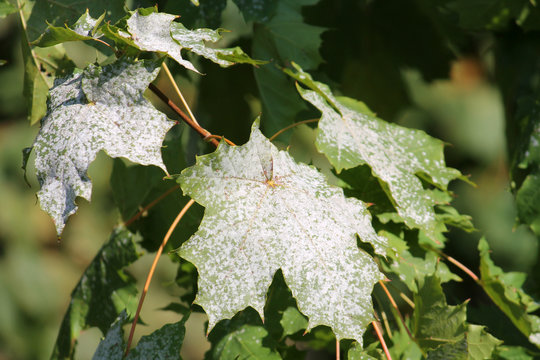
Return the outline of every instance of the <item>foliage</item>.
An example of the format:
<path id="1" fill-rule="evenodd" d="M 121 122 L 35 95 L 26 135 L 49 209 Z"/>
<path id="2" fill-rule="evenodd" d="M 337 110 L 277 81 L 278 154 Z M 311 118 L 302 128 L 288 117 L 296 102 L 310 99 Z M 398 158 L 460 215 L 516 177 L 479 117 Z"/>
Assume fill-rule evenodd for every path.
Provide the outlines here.
<path id="1" fill-rule="evenodd" d="M 91 201 L 92 184 L 87 171 L 101 150 L 115 159 L 110 188 L 122 219 L 75 286 L 52 355 L 53 359 L 74 358 L 81 331 L 96 326 L 104 337 L 93 354 L 95 359 L 148 358 L 181 358 L 188 317 L 202 311 L 208 318 L 206 330 L 210 346 L 206 359 L 295 359 L 339 349 L 350 358 L 385 358 L 385 346 L 395 359 L 443 359 L 533 358 L 540 354 L 540 325 L 537 276 L 529 287 L 525 274 L 496 267 L 484 238 L 478 244 L 479 276 L 447 254 L 455 235 L 476 231 L 470 219 L 453 208 L 452 183 L 469 183 L 461 172 L 446 165 L 443 142 L 424 132 L 392 122 L 398 108 L 409 101 L 403 90 L 405 78 L 397 68 L 414 67 L 427 78 L 438 76 L 439 67 L 404 48 L 395 29 L 386 28 L 389 4 L 379 0 L 341 3 L 287 0 L 233 1 L 251 28 L 244 39 L 202 26 L 219 27 L 225 0 L 149 4 L 139 0 L 131 11 L 123 1 L 0 2 L 0 17 L 12 13 L 21 21 L 24 87 L 30 125 L 40 120 L 40 130 L 30 150 L 25 148 L 23 168 L 35 166 L 40 189 L 37 194 L 41 208 L 51 215 L 59 237 L 78 207 L 77 196 Z M 410 0 L 399 8 L 421 25 L 411 29 L 434 42 L 434 56 L 448 62 L 456 54 L 480 43 L 478 32 L 496 43 L 494 80 L 500 87 L 506 104 L 508 147 L 518 219 L 539 236 L 538 81 L 538 67 L 534 47 L 540 22 L 536 5 L 527 1 L 448 0 L 431 2 Z M 172 220 L 191 198 L 201 206 L 189 209 L 167 247 L 177 272 L 174 285 L 182 295 L 165 309 L 182 314 L 182 319 L 141 338 L 133 348 L 125 340 L 123 325 L 138 322 L 135 281 L 126 268 L 144 254 L 152 253 L 170 237 Z M 180 104 L 170 68 L 185 90 L 187 82 L 195 88 L 197 122 L 188 106 Z M 207 99 L 204 89 L 224 72 L 234 73 L 225 91 Z M 91 50 L 90 59 L 73 61 L 66 50 L 73 42 Z M 362 55 L 346 43 L 367 29 L 376 30 L 370 41 L 361 43 Z M 240 108 L 206 109 L 218 100 L 238 102 L 254 110 L 242 112 Z M 372 82 L 361 77 L 375 67 L 391 69 Z M 478 304 L 500 308 L 496 318 L 474 310 Z M 506 333 L 492 325 L 500 319 L 513 325 Z M 469 276 L 476 290 L 460 291 L 467 283 Z M 358 13 L 365 21 L 358 24 L 348 17 Z M 259 109 L 249 140 L 244 138 Z M 248 140 L 237 146 L 228 139 Z M 373 94 L 360 96 L 373 87 Z"/>

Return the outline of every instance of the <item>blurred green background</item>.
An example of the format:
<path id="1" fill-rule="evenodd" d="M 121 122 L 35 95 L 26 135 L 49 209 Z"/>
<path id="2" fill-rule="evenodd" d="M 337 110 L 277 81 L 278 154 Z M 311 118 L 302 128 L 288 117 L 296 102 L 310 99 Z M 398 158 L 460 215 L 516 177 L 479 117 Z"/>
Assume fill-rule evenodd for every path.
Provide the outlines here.
<path id="1" fill-rule="evenodd" d="M 456 194 L 454 205 L 462 213 L 471 215 L 479 232 L 468 234 L 457 230 L 450 232 L 447 252 L 475 270 L 478 262 L 477 241 L 483 233 L 493 249 L 493 260 L 505 269 L 529 272 L 533 283 L 539 276 L 533 269 L 538 259 L 538 240 L 525 226 L 516 224 L 516 211 L 510 185 L 505 132 L 505 113 L 501 94 L 494 81 L 494 61 L 493 36 L 486 34 L 469 39 L 459 52 L 444 44 L 427 16 L 414 1 L 387 1 L 346 2 L 340 6 L 330 1 L 322 1 L 317 6 L 308 8 L 302 13 L 311 24 L 327 27 L 320 52 L 324 60 L 317 73 L 344 94 L 364 101 L 384 119 L 424 130 L 448 143 L 446 151 L 448 165 L 468 174 L 477 187 L 457 181 L 450 187 Z M 92 203 L 79 199 L 80 210 L 69 221 L 61 241 L 57 240 L 52 222 L 38 206 L 35 194 L 38 188 L 33 168 L 28 169 L 29 188 L 21 171 L 22 149 L 31 145 L 38 130 L 38 125 L 30 127 L 26 119 L 25 101 L 22 95 L 23 75 L 18 17 L 14 14 L 0 20 L 0 58 L 8 62 L 0 68 L 0 359 L 44 359 L 49 357 L 72 290 L 84 270 L 121 218 L 113 203 L 109 181 L 113 161 L 101 153 L 89 170 L 93 183 Z M 180 74 L 177 79 L 201 121 L 219 114 L 224 118 L 240 114 L 248 124 L 261 109 L 251 67 L 224 70 L 208 67 L 205 78 Z M 180 315 L 159 310 L 178 296 L 174 287 L 175 267 L 165 256 L 160 263 L 142 314 L 148 327 L 139 327 L 139 336 L 166 322 L 176 321 Z M 245 22 L 236 6 L 229 4 L 222 17 L 222 26 L 233 31 L 229 42 L 241 44 L 249 53 L 253 23 Z M 194 316 L 188 324 L 187 337 L 183 353 L 186 359 L 200 359 L 206 348 L 203 330 L 204 316 Z M 80 359 L 90 359 L 101 334 L 95 328 L 82 335 L 77 355 Z M 70 44 L 66 50 L 76 63 L 95 60 L 96 52 L 80 44 Z M 249 126 L 240 131 L 207 121 L 210 130 L 240 142 L 249 133 Z M 142 286 L 152 258 L 146 255 L 129 268 Z M 219 97 L 231 86 L 241 87 L 243 98 Z M 465 298 L 475 289 L 465 287 L 461 290 Z"/>

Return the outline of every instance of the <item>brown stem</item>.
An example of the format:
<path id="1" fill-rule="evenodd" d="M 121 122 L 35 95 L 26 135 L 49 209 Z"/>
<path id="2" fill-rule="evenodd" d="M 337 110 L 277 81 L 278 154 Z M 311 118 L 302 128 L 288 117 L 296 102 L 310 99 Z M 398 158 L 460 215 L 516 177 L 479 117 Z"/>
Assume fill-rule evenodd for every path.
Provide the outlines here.
<path id="1" fill-rule="evenodd" d="M 340 360 L 340 342 L 337 338 L 336 341 L 336 360 Z"/>
<path id="2" fill-rule="evenodd" d="M 454 258 L 450 256 L 447 255 L 441 251 L 434 249 L 434 251 L 459 268 L 472 278 L 476 283 L 480 284 L 480 280 L 477 275 L 463 264 Z"/>
<path id="3" fill-rule="evenodd" d="M 383 335 L 381 330 L 379 327 L 379 322 L 377 321 L 373 321 L 372 323 L 374 327 L 375 331 L 380 342 L 384 352 L 387 359 L 388 360 L 392 360 L 392 358 L 390 354 L 387 346 L 383 337 Z"/>
<path id="4" fill-rule="evenodd" d="M 232 146 L 236 146 L 236 144 L 224 137 L 219 135 L 208 135 L 202 140 L 215 139 L 219 139 L 219 140 L 223 139 L 228 145 Z"/>
<path id="5" fill-rule="evenodd" d="M 159 258 L 162 253 L 165 246 L 173 232 L 176 227 L 189 208 L 193 205 L 194 201 L 191 199 L 184 207 L 179 213 L 171 225 L 166 234 L 155 256 L 147 277 L 139 302 L 131 327 L 126 347 L 125 356 L 129 355 L 130 347 L 132 342 L 135 329 L 144 300 L 149 288 L 150 283 L 157 265 Z"/>
<path id="6" fill-rule="evenodd" d="M 151 202 L 139 211 L 132 217 L 126 221 L 124 222 L 124 226 L 128 227 L 130 225 L 140 217 L 143 213 L 147 211 L 158 203 L 167 196 L 179 188 L 179 185 L 176 185 L 168 190 L 157 198 Z"/>
<path id="7" fill-rule="evenodd" d="M 284 132 L 292 128 L 302 124 L 310 123 L 319 121 L 319 119 L 308 119 L 310 120 L 299 121 L 301 122 L 294 123 L 282 129 L 277 132 L 271 137 L 270 136 L 269 140 L 272 141 L 278 136 Z"/>
<path id="8" fill-rule="evenodd" d="M 407 326 L 405 321 L 397 305 L 389 291 L 383 281 L 379 281 L 379 283 L 383 289 L 391 303 L 394 308 L 398 314 L 399 317 L 401 322 L 405 328 L 408 335 L 411 339 L 413 338 L 410 331 Z"/>
<path id="9" fill-rule="evenodd" d="M 182 120 L 198 133 L 203 139 L 211 135 L 211 133 L 196 123 L 186 114 L 173 102 L 158 88 L 154 84 L 150 83 L 148 88 L 155 94 L 172 110 L 182 118 Z M 212 144 L 217 147 L 220 143 L 215 139 L 210 139 Z"/>

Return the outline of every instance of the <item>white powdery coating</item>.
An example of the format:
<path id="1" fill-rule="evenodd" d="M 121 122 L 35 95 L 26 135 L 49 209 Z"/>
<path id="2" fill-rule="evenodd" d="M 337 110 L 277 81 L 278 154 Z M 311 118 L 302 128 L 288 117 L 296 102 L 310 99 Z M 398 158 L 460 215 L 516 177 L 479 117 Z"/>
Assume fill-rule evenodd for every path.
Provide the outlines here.
<path id="1" fill-rule="evenodd" d="M 171 25 L 173 21 L 177 16 L 164 13 L 154 13 L 144 16 L 135 11 L 133 15 L 127 20 L 128 30 L 131 34 L 134 42 L 141 50 L 162 52 L 167 54 L 180 64 L 188 69 L 198 72 L 195 68 L 192 63 L 182 58 L 181 53 L 182 46 L 172 39 L 171 34 Z"/>
<path id="2" fill-rule="evenodd" d="M 156 77 L 158 69 L 154 67 L 150 69 L 142 62 L 132 64 L 121 62 L 106 67 L 102 69 L 91 66 L 82 74 L 72 75 L 67 78 L 58 80 L 52 89 L 48 112 L 44 119 L 39 133 L 34 143 L 36 154 L 35 164 L 41 188 L 38 194 L 41 207 L 50 214 L 60 235 L 69 216 L 76 212 L 75 197 L 80 196 L 90 201 L 91 194 L 91 182 L 87 175 L 87 169 L 100 150 L 105 150 L 111 157 L 124 157 L 133 162 L 145 165 L 154 165 L 166 170 L 161 158 L 161 145 L 165 135 L 174 123 L 167 120 L 166 116 L 155 109 L 142 95 L 149 82 Z"/>
<path id="3" fill-rule="evenodd" d="M 92 18 L 89 13 L 88 9 L 87 9 L 85 14 L 82 15 L 74 25 L 73 30 L 76 33 L 83 36 L 87 36 L 91 37 L 92 36 L 92 32 L 97 22 L 97 19 Z"/>
<path id="4" fill-rule="evenodd" d="M 334 98 L 328 87 L 318 82 L 313 82 L 327 98 L 314 91 L 298 88 L 302 97 L 311 103 L 322 112 L 316 143 L 318 149 L 326 155 L 337 170 L 352 168 L 362 164 L 368 164 L 376 176 L 386 183 L 396 203 L 398 212 L 408 226 L 421 228 L 431 237 L 435 234 L 436 224 L 435 213 L 433 209 L 435 202 L 428 191 L 424 190 L 421 182 L 415 174 L 422 173 L 430 175 L 436 184 L 446 188 L 449 181 L 460 175 L 459 171 L 446 167 L 442 153 L 442 142 L 429 136 L 420 130 L 408 129 L 358 112 L 344 105 Z M 339 112 L 330 105 L 328 99 L 338 108 Z"/>
<path id="5" fill-rule="evenodd" d="M 356 234 L 360 235 L 362 241 L 371 243 L 379 254 L 385 254 L 386 239 L 378 236 L 371 225 L 370 216 L 364 204 L 358 200 L 345 198 L 342 189 L 328 186 L 323 176 L 310 166 L 295 163 L 288 153 L 280 151 L 265 138 L 255 123 L 249 143 L 234 148 L 222 143 L 215 153 L 197 158 L 197 165 L 183 171 L 180 179 L 183 191 L 206 208 L 204 217 L 198 231 L 181 248 L 179 254 L 194 264 L 199 271 L 199 290 L 196 301 L 209 315 L 209 330 L 221 319 L 230 318 L 239 311 L 249 306 L 254 307 L 262 317 L 267 290 L 276 271 L 281 268 L 286 282 L 297 300 L 300 311 L 309 317 L 308 329 L 318 325 L 330 325 L 338 338 L 351 338 L 361 342 L 364 329 L 372 320 L 371 292 L 374 283 L 383 278 L 372 258 L 357 247 Z"/>

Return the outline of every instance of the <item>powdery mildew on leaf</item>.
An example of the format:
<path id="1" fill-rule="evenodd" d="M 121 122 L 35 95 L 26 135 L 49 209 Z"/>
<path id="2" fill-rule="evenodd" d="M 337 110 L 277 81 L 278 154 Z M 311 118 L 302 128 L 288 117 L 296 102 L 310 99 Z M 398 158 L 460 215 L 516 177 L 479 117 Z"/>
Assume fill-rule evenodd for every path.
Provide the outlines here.
<path id="1" fill-rule="evenodd" d="M 145 165 L 154 165 L 166 169 L 161 157 L 161 145 L 166 133 L 174 124 L 152 106 L 143 96 L 143 92 L 159 72 L 159 64 L 152 62 L 139 62 L 131 63 L 122 61 L 102 68 L 90 66 L 84 72 L 56 80 L 55 86 L 51 89 L 47 115 L 43 120 L 41 129 L 34 143 L 36 154 L 35 164 L 38 178 L 41 188 L 38 194 L 41 207 L 53 218 L 58 234 L 62 232 L 67 218 L 76 211 L 75 197 L 80 196 L 90 201 L 91 195 L 91 182 L 87 174 L 87 169 L 100 150 L 105 150 L 111 157 L 124 157 L 133 162 Z"/>
<path id="2" fill-rule="evenodd" d="M 135 11 L 127 21 L 128 30 L 131 34 L 133 41 L 141 50 L 161 52 L 167 54 L 180 64 L 188 69 L 198 72 L 190 61 L 183 59 L 181 52 L 182 49 L 187 49 L 212 61 L 224 67 L 233 65 L 235 62 L 239 62 L 258 63 L 251 59 L 238 48 L 224 49 L 217 49 L 207 46 L 205 42 L 217 42 L 221 37 L 218 30 L 202 29 L 188 30 L 182 24 L 173 22 L 177 16 L 171 14 L 161 13 L 151 13 L 147 15 L 142 15 Z M 225 57 L 229 57 L 232 61 L 226 60 Z"/>
<path id="3" fill-rule="evenodd" d="M 281 267 L 284 278 L 297 301 L 299 310 L 309 317 L 308 329 L 321 324 L 331 326 L 338 338 L 352 338 L 360 342 L 365 328 L 372 319 L 371 291 L 374 283 L 383 278 L 372 258 L 357 247 L 356 233 L 365 242 L 371 243 L 378 254 L 385 254 L 387 239 L 377 236 L 371 225 L 371 218 L 364 204 L 359 200 L 346 198 L 340 188 L 328 186 L 324 177 L 313 168 L 303 164 L 297 164 L 287 152 L 279 151 L 262 134 L 255 123 L 248 144 L 231 148 L 223 142 L 215 153 L 199 157 L 196 165 L 184 170 L 179 178 L 183 191 L 206 208 L 199 230 L 180 248 L 179 254 L 197 267 L 199 274 L 199 290 L 196 300 L 205 310 L 209 317 L 209 330 L 221 319 L 230 318 L 239 311 L 249 306 L 257 310 L 262 318 L 266 292 L 276 271 Z"/>
<path id="4" fill-rule="evenodd" d="M 424 187 L 416 174 L 423 173 L 431 177 L 432 182 L 445 189 L 450 180 L 460 176 L 459 171 L 446 167 L 443 152 L 443 143 L 420 130 L 410 129 L 386 122 L 372 115 L 364 104 L 348 98 L 336 98 L 327 85 L 312 80 L 311 76 L 297 67 L 298 74 L 288 73 L 314 90 L 309 90 L 296 86 L 302 97 L 320 110 L 322 115 L 318 126 L 319 130 L 316 142 L 318 149 L 326 155 L 338 172 L 342 170 L 365 164 L 370 166 L 375 176 L 381 179 L 388 187 L 399 214 L 408 226 L 423 229 L 429 237 L 435 237 L 437 225 L 433 208 L 436 201 Z"/>

